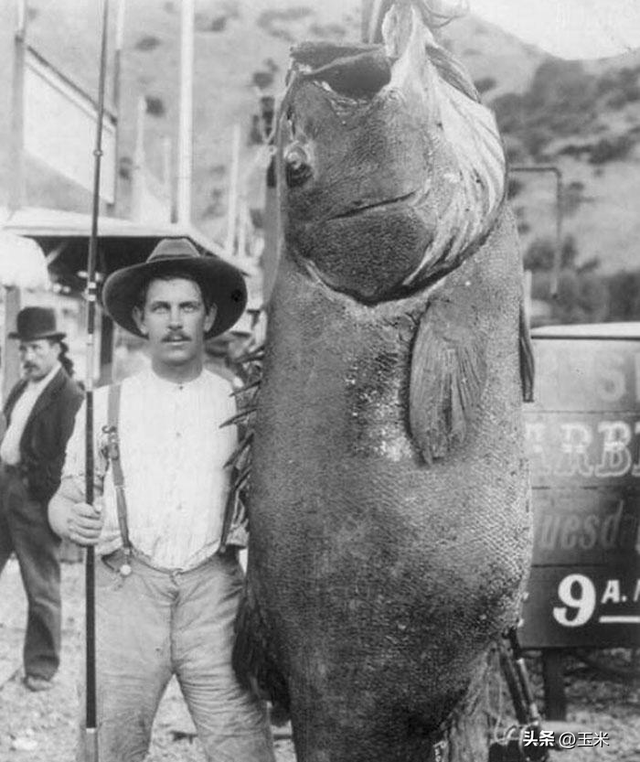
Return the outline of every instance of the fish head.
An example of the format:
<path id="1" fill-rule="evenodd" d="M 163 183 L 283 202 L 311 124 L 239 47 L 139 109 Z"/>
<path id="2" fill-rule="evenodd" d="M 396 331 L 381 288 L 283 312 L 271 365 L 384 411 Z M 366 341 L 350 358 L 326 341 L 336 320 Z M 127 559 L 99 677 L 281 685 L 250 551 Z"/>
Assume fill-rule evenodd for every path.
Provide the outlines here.
<path id="1" fill-rule="evenodd" d="M 506 164 L 502 143 L 492 113 L 482 105 L 470 78 L 451 54 L 437 43 L 417 4 L 410 0 L 396 0 L 382 23 L 383 44 L 340 45 L 325 43 L 303 43 L 292 50 L 292 63 L 278 123 L 278 163 L 285 250 L 307 273 L 337 291 L 369 304 L 409 295 L 442 277 L 474 252 L 490 232 L 504 199 Z"/>

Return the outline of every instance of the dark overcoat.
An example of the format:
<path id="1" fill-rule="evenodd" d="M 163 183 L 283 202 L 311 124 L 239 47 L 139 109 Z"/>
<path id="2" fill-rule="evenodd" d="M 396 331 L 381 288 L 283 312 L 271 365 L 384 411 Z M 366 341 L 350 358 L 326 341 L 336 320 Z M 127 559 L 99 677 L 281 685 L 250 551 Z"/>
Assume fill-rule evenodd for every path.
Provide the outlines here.
<path id="1" fill-rule="evenodd" d="M 25 426 L 20 442 L 20 468 L 30 494 L 33 499 L 46 504 L 53 496 L 59 485 L 65 457 L 66 444 L 73 430 L 76 414 L 82 402 L 83 394 L 80 388 L 68 375 L 62 367 L 38 397 Z M 9 394 L 3 409 L 7 426 L 11 421 L 11 414 L 28 381 L 24 379 L 16 384 Z"/>

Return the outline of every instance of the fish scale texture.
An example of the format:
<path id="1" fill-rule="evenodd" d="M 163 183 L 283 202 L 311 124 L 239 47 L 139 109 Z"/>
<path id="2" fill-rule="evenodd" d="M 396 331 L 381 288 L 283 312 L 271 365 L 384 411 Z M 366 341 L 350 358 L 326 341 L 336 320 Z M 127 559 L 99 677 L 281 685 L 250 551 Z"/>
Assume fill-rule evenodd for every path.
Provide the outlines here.
<path id="1" fill-rule="evenodd" d="M 505 628 L 515 623 L 531 542 L 527 471 L 522 452 L 521 387 L 518 362 L 520 266 L 513 220 L 505 212 L 482 247 L 437 288 L 403 300 L 366 307 L 303 274 L 290 256 L 284 258 L 272 300 L 263 380 L 259 394 L 250 493 L 251 530 L 248 581 L 254 623 L 259 622 L 256 651 L 265 644 L 289 694 L 297 756 L 303 762 L 423 761 L 447 724 L 448 762 L 476 762 L 477 737 L 487 732 L 478 695 L 489 649 Z M 409 424 L 411 364 L 419 361 L 416 336 L 427 320 L 433 340 L 483 353 L 484 386 L 464 439 L 444 456 L 425 464 Z"/>

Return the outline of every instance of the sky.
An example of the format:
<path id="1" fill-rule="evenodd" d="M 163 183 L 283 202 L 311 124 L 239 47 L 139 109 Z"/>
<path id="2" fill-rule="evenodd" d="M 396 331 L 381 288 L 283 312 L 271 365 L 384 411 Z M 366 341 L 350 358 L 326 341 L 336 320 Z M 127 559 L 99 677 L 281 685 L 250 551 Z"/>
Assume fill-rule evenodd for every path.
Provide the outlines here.
<path id="1" fill-rule="evenodd" d="M 471 12 L 501 27 L 506 31 L 559 57 L 571 59 L 585 59 L 615 56 L 640 48 L 640 0 L 466 0 Z M 454 7 L 460 5 L 459 0 L 444 0 Z"/>

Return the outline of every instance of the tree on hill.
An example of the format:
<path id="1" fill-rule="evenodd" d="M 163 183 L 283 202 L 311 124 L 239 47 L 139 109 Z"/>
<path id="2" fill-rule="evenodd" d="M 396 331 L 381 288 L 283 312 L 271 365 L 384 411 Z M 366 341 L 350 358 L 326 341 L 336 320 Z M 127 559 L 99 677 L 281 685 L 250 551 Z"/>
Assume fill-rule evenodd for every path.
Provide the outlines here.
<path id="1" fill-rule="evenodd" d="M 583 63 L 572 61 L 564 61 L 550 58 L 541 63 L 535 73 L 529 89 L 523 94 L 508 93 L 495 99 L 492 103 L 501 131 L 518 139 L 533 158 L 539 158 L 550 141 L 558 136 L 579 135 L 590 129 L 597 115 L 598 79 L 584 71 Z"/>
<path id="2" fill-rule="evenodd" d="M 533 241 L 525 253 L 524 266 L 533 273 L 532 282 L 532 298 L 549 303 L 551 318 L 554 323 L 579 323 L 600 322 L 608 320 L 610 299 L 608 282 L 598 271 L 600 262 L 596 259 L 589 260 L 582 265 L 577 264 L 579 253 L 574 237 L 567 235 L 562 244 L 559 276 L 556 296 L 551 296 L 555 255 L 555 243 L 549 238 L 538 238 Z"/>
<path id="3" fill-rule="evenodd" d="M 609 276 L 608 283 L 611 303 L 610 308 L 610 321 L 627 321 L 640 320 L 640 269 L 630 272 L 624 270 Z"/>

